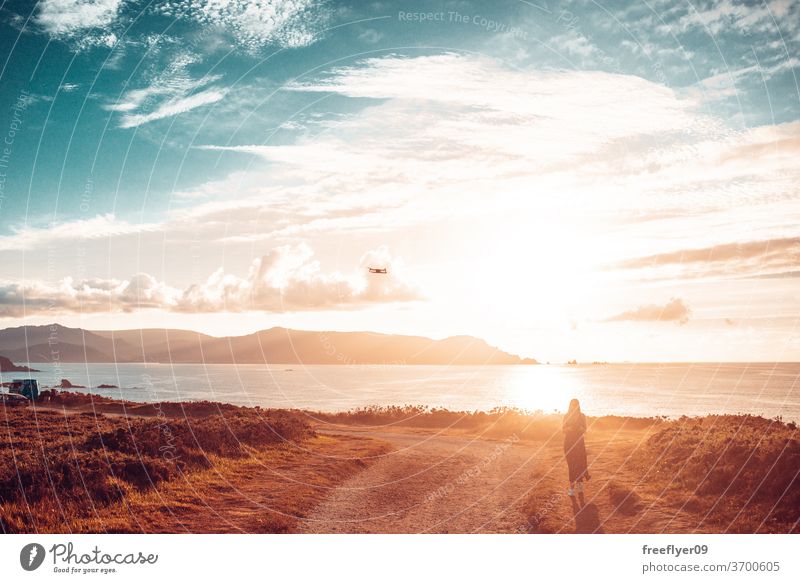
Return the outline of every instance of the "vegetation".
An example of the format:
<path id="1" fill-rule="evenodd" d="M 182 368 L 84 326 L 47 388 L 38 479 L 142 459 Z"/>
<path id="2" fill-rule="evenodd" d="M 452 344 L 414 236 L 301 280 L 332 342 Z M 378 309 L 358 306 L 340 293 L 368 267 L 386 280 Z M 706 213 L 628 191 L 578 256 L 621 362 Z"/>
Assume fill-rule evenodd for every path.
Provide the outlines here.
<path id="1" fill-rule="evenodd" d="M 650 437 L 638 460 L 643 481 L 653 483 L 680 508 L 697 514 L 700 523 L 713 524 L 728 532 L 789 532 L 796 530 L 800 514 L 800 443 L 796 424 L 748 415 L 680 418 L 666 425 Z"/>
<path id="2" fill-rule="evenodd" d="M 145 491 L 193 472 L 209 468 L 222 460 L 244 458 L 254 451 L 298 442 L 314 434 L 299 414 L 286 411 L 225 407 L 211 414 L 206 403 L 182 405 L 185 416 L 170 416 L 163 411 L 173 409 L 165 404 L 149 405 L 160 413 L 150 417 L 109 416 L 94 411 L 66 414 L 33 406 L 28 408 L 0 408 L 4 427 L 0 440 L 3 462 L 0 466 L 0 526 L 3 532 L 33 532 L 41 524 L 65 516 L 82 516 L 100 507 L 123 501 L 133 493 Z M 60 403 L 78 403 L 85 397 L 59 393 Z M 109 404 L 110 400 L 102 400 L 98 405 Z"/>
<path id="3" fill-rule="evenodd" d="M 500 438 L 515 436 L 519 439 L 540 440 L 560 439 L 562 415 L 537 413 L 532 413 L 516 408 L 500 407 L 487 412 L 479 411 L 452 411 L 447 409 L 408 405 L 402 406 L 373 406 L 335 413 L 315 413 L 314 418 L 330 423 L 365 426 L 379 428 L 403 427 L 460 431 L 472 434 L 478 433 L 485 437 Z M 664 422 L 661 418 L 637 418 L 613 416 L 589 418 L 590 427 L 597 430 L 616 429 L 642 429 L 656 426 Z"/>
<path id="4" fill-rule="evenodd" d="M 501 408 L 486 412 L 463 412 L 415 406 L 370 407 L 337 413 L 315 413 L 242 407 L 210 402 L 182 403 L 135 403 L 55 390 L 43 392 L 42 401 L 26 407 L 0 407 L 3 429 L 0 435 L 0 529 L 4 532 L 232 532 L 286 532 L 330 491 L 387 450 L 366 431 L 347 436 L 335 431 L 317 436 L 313 427 L 333 429 L 350 426 L 379 431 L 431 431 L 495 439 L 513 438 L 519 448 L 526 439 L 537 454 L 530 497 L 521 504 L 528 532 L 796 532 L 800 523 L 800 445 L 796 424 L 746 415 L 678 419 L 605 417 L 588 418 L 587 442 L 592 476 L 584 508 L 570 507 L 561 445 L 561 416 Z M 229 522 L 218 522 L 219 513 L 229 517 Z M 207 512 L 211 498 L 214 517 Z"/>
<path id="5" fill-rule="evenodd" d="M 587 485 L 583 507 L 566 495 L 566 469 L 561 452 L 554 452 L 534 479 L 537 485 L 523 503 L 527 532 L 548 533 L 566 532 L 665 533 L 681 532 L 796 533 L 800 524 L 800 444 L 796 425 L 749 415 L 712 416 L 661 421 L 645 431 L 598 431 L 591 427 L 586 437 L 592 478 Z"/>
<path id="6" fill-rule="evenodd" d="M 129 416 L 150 416 L 159 415 L 175 417 L 200 418 L 218 414 L 223 414 L 236 411 L 263 411 L 260 407 L 247 408 L 225 403 L 208 401 L 144 403 L 115 399 L 94 394 L 79 392 L 72 392 L 55 389 L 49 389 L 40 392 L 39 403 L 49 407 L 56 407 L 71 410 L 80 410 L 89 412 L 113 414 L 123 414 Z"/>

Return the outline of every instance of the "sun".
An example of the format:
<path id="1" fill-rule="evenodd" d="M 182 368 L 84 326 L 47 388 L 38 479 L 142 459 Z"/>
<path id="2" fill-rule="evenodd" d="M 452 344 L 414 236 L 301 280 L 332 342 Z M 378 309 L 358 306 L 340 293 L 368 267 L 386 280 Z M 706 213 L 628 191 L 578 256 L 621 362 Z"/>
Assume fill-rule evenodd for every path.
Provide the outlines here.
<path id="1" fill-rule="evenodd" d="M 584 393 L 576 371 L 564 366 L 554 366 L 540 365 L 514 367 L 507 371 L 502 380 L 503 401 L 514 407 L 529 411 L 540 411 L 544 413 L 563 412 L 572 398 L 584 398 Z"/>

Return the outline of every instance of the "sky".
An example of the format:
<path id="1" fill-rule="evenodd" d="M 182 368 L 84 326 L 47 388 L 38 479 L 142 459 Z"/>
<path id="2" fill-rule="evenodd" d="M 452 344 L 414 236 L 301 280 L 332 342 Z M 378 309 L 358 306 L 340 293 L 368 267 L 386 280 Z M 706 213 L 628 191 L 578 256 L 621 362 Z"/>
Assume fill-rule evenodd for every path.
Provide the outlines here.
<path id="1" fill-rule="evenodd" d="M 547 361 L 800 361 L 800 91 L 798 83 L 800 3 L 790 1 L 496 2 L 345 2 L 306 0 L 187 0 L 162 2 L 43 0 L 37 3 L 0 1 L 0 327 L 56 322 L 92 329 L 175 327 L 220 335 L 243 334 L 274 326 L 319 330 L 363 330 L 431 336 L 474 335 L 510 352 Z M 387 274 L 370 274 L 367 267 L 387 268 Z"/>

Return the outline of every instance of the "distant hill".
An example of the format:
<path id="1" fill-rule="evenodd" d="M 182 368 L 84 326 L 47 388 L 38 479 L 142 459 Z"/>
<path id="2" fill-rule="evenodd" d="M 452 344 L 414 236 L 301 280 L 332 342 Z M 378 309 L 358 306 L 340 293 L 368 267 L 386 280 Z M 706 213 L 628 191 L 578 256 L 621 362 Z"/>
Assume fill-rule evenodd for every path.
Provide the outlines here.
<path id="1" fill-rule="evenodd" d="M 40 372 L 35 369 L 30 368 L 25 366 L 19 366 L 15 364 L 8 358 L 4 356 L 0 356 L 0 372 Z"/>
<path id="2" fill-rule="evenodd" d="M 534 359 L 524 359 L 491 346 L 481 339 L 469 336 L 457 336 L 439 340 L 422 337 L 360 332 L 300 331 L 277 327 L 242 336 L 215 337 L 187 330 L 155 329 L 108 331 L 93 331 L 54 325 L 26 326 L 0 330 L 0 352 L 17 361 L 32 362 L 112 362 L 280 364 L 442 364 L 465 365 L 500 364 L 538 364 Z"/>
<path id="3" fill-rule="evenodd" d="M 120 343 L 116 348 L 114 340 L 79 328 L 69 328 L 56 324 L 39 326 L 25 326 L 5 329 L 0 332 L 0 353 L 16 361 L 31 362 L 47 362 L 59 360 L 63 362 L 113 362 L 113 355 L 118 351 L 128 352 L 129 347 Z"/>

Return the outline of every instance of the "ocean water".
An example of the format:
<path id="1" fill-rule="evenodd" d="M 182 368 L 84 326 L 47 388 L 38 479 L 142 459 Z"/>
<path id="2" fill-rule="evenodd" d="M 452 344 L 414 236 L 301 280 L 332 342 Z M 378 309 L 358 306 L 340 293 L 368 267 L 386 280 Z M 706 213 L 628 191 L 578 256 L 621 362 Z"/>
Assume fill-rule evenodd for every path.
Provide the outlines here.
<path id="1" fill-rule="evenodd" d="M 530 366 L 407 366 L 287 365 L 119 364 L 66 364 L 30 363 L 42 372 L 30 374 L 45 387 L 58 384 L 62 378 L 90 388 L 83 390 L 106 396 L 144 402 L 211 400 L 243 405 L 334 411 L 369 405 L 426 405 L 461 410 L 487 410 L 501 405 L 548 412 L 563 411 L 572 397 L 581 399 L 583 409 L 590 415 L 673 416 L 715 413 L 748 413 L 800 422 L 800 363 L 754 364 L 729 363 L 661 364 L 621 364 L 569 366 L 548 365 Z M 2 381 L 24 377 L 26 373 L 3 373 Z M 118 389 L 95 389 L 100 384 L 117 385 Z"/>

